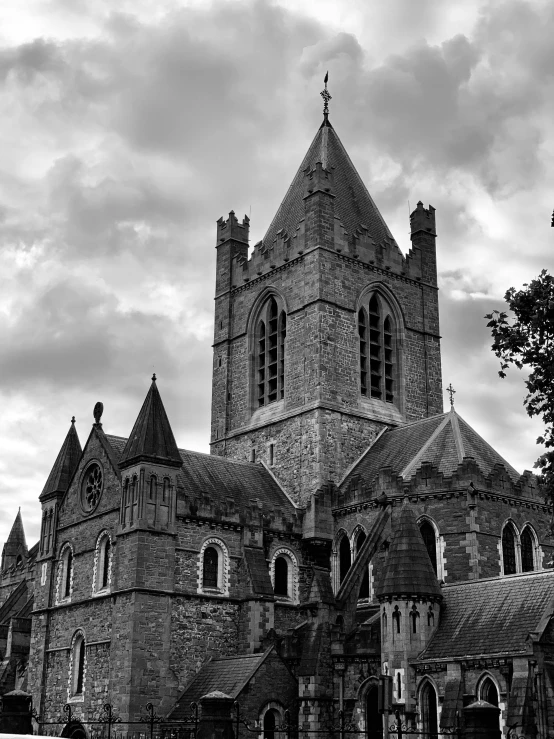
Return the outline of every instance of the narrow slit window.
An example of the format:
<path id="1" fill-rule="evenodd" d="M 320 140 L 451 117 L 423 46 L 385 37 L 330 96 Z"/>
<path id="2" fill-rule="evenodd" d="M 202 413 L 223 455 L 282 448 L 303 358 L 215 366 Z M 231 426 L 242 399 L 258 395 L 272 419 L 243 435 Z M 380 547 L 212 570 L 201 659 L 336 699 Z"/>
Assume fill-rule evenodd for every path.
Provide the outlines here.
<path id="1" fill-rule="evenodd" d="M 109 537 L 106 537 L 104 544 L 103 551 L 103 555 L 101 584 L 101 588 L 105 588 L 108 586 L 109 578 L 110 561 L 111 543 Z"/>
<path id="2" fill-rule="evenodd" d="M 359 344 L 360 348 L 360 373 L 361 395 L 368 396 L 368 361 L 367 350 L 367 320 L 364 308 L 359 310 L 358 319 Z"/>
<path id="3" fill-rule="evenodd" d="M 516 574 L 515 534 L 513 528 L 509 523 L 504 529 L 502 536 L 502 548 L 504 571 L 504 575 Z"/>
<path id="4" fill-rule="evenodd" d="M 528 527 L 523 530 L 521 537 L 521 547 L 522 567 L 522 571 L 525 572 L 533 571 L 535 569 L 534 564 L 534 544 L 533 537 Z"/>
<path id="5" fill-rule="evenodd" d="M 65 556 L 65 573 L 63 592 L 63 597 L 66 598 L 70 597 L 71 591 L 72 572 L 73 566 L 73 556 L 72 551 L 69 547 Z"/>
<path id="6" fill-rule="evenodd" d="M 428 521 L 424 521 L 420 526 L 420 532 L 431 561 L 435 574 L 437 574 L 437 563 L 436 540 L 436 535 L 433 526 Z"/>
<path id="7" fill-rule="evenodd" d="M 370 366 L 370 396 L 373 398 L 382 399 L 382 394 L 381 386 L 382 382 L 382 350 L 381 321 L 379 301 L 374 294 L 369 303 L 369 316 Z"/>

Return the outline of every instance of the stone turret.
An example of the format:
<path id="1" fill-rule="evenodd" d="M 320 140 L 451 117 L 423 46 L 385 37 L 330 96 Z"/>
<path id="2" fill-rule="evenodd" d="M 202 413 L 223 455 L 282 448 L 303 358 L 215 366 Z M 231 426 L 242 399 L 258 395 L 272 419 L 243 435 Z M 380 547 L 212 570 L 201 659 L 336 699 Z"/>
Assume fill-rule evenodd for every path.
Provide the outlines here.
<path id="1" fill-rule="evenodd" d="M 58 509 L 63 497 L 67 491 L 82 455 L 82 449 L 75 426 L 75 417 L 73 417 L 67 434 L 43 489 L 39 497 L 42 508 L 42 518 L 38 557 L 38 561 L 52 558 L 55 550 L 55 535 L 57 524 Z M 42 568 L 41 579 L 45 578 L 45 568 Z"/>
<path id="2" fill-rule="evenodd" d="M 381 617 L 381 656 L 383 673 L 393 676 L 393 701 L 398 709 L 408 717 L 415 711 L 414 689 L 416 675 L 408 662 L 420 654 L 427 644 L 439 622 L 442 593 L 428 553 L 420 533 L 416 518 L 408 498 L 405 496 L 399 513 L 393 517 L 393 535 L 383 575 L 376 589 L 376 595 L 380 603 Z"/>

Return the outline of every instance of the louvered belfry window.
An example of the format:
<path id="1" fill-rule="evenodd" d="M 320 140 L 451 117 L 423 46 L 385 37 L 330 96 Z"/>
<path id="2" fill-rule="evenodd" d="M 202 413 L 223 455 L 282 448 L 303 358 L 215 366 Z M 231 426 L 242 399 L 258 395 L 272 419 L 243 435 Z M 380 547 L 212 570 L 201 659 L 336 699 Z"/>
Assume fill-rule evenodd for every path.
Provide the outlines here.
<path id="1" fill-rule="evenodd" d="M 284 311 L 279 309 L 276 299 L 271 297 L 263 307 L 257 326 L 256 347 L 257 405 L 261 407 L 284 398 L 285 386 L 285 350 L 286 328 L 286 315 Z"/>
<path id="2" fill-rule="evenodd" d="M 373 398 L 391 403 L 395 401 L 394 378 L 395 351 L 394 340 L 394 325 L 388 307 L 377 294 L 373 294 L 366 306 L 362 306 L 358 312 L 358 323 L 360 362 L 360 382 L 361 394 L 366 397 Z"/>

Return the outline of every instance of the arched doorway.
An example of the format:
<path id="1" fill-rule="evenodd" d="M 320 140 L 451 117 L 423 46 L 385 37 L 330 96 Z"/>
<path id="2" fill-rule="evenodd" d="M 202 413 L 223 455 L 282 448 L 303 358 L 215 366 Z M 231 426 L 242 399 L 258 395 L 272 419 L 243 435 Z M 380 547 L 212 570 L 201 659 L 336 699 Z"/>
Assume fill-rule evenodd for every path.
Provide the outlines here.
<path id="1" fill-rule="evenodd" d="M 263 739 L 278 739 L 278 727 L 280 723 L 280 716 L 277 710 L 273 708 L 268 708 L 263 717 Z"/>
<path id="2" fill-rule="evenodd" d="M 82 724 L 78 721 L 72 721 L 66 725 L 63 730 L 61 736 L 70 739 L 87 739 L 87 735 L 85 730 Z"/>
<path id="3" fill-rule="evenodd" d="M 380 739 L 383 735 L 383 729 L 382 725 L 383 721 L 381 713 L 379 712 L 378 695 L 378 689 L 376 683 L 369 688 L 369 689 L 366 695 L 366 734 L 369 739 Z"/>
<path id="4" fill-rule="evenodd" d="M 437 697 L 435 689 L 431 682 L 426 681 L 420 692 L 421 713 L 422 721 L 422 727 L 424 739 L 438 739 L 438 724 Z"/>

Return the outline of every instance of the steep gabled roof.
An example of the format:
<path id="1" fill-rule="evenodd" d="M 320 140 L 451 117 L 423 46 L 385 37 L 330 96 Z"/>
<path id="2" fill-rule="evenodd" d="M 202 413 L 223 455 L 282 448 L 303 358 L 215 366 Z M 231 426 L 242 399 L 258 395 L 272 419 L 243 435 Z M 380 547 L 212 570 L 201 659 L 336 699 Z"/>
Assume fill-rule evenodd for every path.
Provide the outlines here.
<path id="1" fill-rule="evenodd" d="M 57 493 L 65 493 L 68 487 L 82 454 L 82 450 L 75 426 L 75 418 L 73 418 L 68 432 L 48 478 L 39 499 L 42 500 L 49 495 Z"/>
<path id="2" fill-rule="evenodd" d="M 524 654 L 530 651 L 531 647 L 527 640 L 529 633 L 540 633 L 540 627 L 545 615 L 554 617 L 554 571 L 548 570 L 540 572 L 470 581 L 444 586 L 442 590 L 445 608 L 441 616 L 440 623 L 428 646 L 418 658 L 418 662 L 425 661 L 467 657 Z"/>
<path id="3" fill-rule="evenodd" d="M 240 462 L 229 460 L 218 456 L 182 449 L 178 449 L 183 468 L 177 472 L 178 487 L 192 500 L 206 496 L 216 503 L 225 504 L 231 497 L 239 510 L 251 505 L 251 500 L 257 498 L 268 504 L 271 508 L 281 508 L 285 514 L 294 511 L 294 506 L 269 471 L 261 463 Z M 129 442 L 123 436 L 105 435 L 112 449 L 116 460 L 120 459 Z"/>
<path id="4" fill-rule="evenodd" d="M 139 460 L 146 460 L 172 466 L 180 466 L 182 462 L 177 446 L 156 382 L 156 378 L 154 374 L 151 386 L 132 430 L 119 462 L 121 467 L 130 465 Z"/>
<path id="5" fill-rule="evenodd" d="M 9 535 L 4 545 L 4 551 L 8 554 L 17 554 L 20 550 L 27 554 L 27 547 L 20 509 L 19 509 L 13 524 Z"/>
<path id="6" fill-rule="evenodd" d="M 201 697 L 216 690 L 236 699 L 274 648 L 272 647 L 262 653 L 243 655 L 213 659 L 203 665 L 182 693 L 169 716 L 173 720 L 178 720 L 190 715 L 190 705 L 192 701 L 198 701 Z"/>
<path id="7" fill-rule="evenodd" d="M 334 183 L 333 192 L 335 196 L 335 215 L 339 218 L 347 232 L 351 234 L 362 225 L 368 228 L 369 236 L 379 243 L 385 239 L 394 240 L 383 218 L 360 177 L 337 134 L 329 121 L 325 120 L 319 129 L 306 154 L 263 240 L 264 245 L 271 246 L 279 229 L 284 229 L 289 235 L 293 235 L 299 222 L 304 218 L 304 174 L 306 169 L 314 170 L 316 162 L 321 162 L 323 167 L 332 171 Z"/>
<path id="8" fill-rule="evenodd" d="M 398 515 L 393 517 L 392 529 L 394 533 L 387 558 L 383 576 L 378 582 L 376 588 L 376 596 L 380 598 L 390 596 L 422 596 L 438 598 L 443 597 L 428 553 L 422 538 L 414 511 L 406 496 Z"/>
<path id="9" fill-rule="evenodd" d="M 348 474 L 341 484 L 342 488 L 353 476 L 360 476 L 371 486 L 382 468 L 388 467 L 408 481 L 424 463 L 431 463 L 446 476 L 451 476 L 465 457 L 473 457 L 484 476 L 488 475 L 496 465 L 503 465 L 512 481 L 517 482 L 521 475 L 505 460 L 473 429 L 452 408 L 449 412 L 403 425 L 386 431 L 380 436 Z"/>

